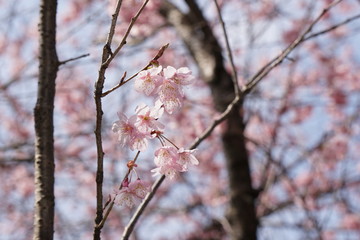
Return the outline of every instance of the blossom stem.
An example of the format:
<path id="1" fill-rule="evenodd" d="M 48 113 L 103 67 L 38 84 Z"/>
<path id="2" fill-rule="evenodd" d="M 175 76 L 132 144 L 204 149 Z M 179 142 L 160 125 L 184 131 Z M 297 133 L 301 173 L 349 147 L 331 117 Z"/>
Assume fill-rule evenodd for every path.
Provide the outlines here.
<path id="1" fill-rule="evenodd" d="M 157 137 L 163 147 L 165 146 L 164 140 L 162 139 L 162 135 L 158 135 Z"/>
<path id="2" fill-rule="evenodd" d="M 177 145 L 175 144 L 170 140 L 168 138 L 161 134 L 160 136 L 164 139 L 170 143 L 178 150 L 179 150 L 179 147 L 175 146 Z"/>

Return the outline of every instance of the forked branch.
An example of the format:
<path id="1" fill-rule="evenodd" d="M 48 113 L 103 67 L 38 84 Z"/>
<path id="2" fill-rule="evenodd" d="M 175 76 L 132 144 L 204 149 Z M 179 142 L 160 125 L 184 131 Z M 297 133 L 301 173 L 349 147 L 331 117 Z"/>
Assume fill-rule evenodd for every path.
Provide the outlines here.
<path id="1" fill-rule="evenodd" d="M 328 11 L 332 8 L 344 0 L 335 1 L 323 10 L 312 22 L 305 30 L 302 34 L 297 37 L 288 47 L 277 56 L 264 66 L 253 76 L 248 80 L 246 85 L 243 86 L 240 92 L 227 107 L 225 111 L 221 115 L 215 119 L 209 127 L 191 144 L 190 149 L 194 149 L 211 134 L 214 129 L 227 118 L 235 106 L 243 100 L 245 96 L 251 92 L 259 83 L 261 81 L 276 67 L 282 63 L 284 59 L 288 58 L 289 54 L 301 44 L 306 41 L 313 37 L 321 35 L 327 33 L 336 28 L 342 25 L 354 20 L 359 17 L 354 17 L 337 25 L 334 27 L 327 30 L 309 35 L 313 28 Z M 136 224 L 139 218 L 150 201 L 153 197 L 156 191 L 160 186 L 166 177 L 163 175 L 153 184 L 152 191 L 149 193 L 147 195 L 133 216 L 124 230 L 122 239 L 128 239 Z M 230 49 L 229 46 L 226 48 Z"/>
<path id="2" fill-rule="evenodd" d="M 101 97 L 102 99 L 103 90 L 105 79 L 105 73 L 109 65 L 125 44 L 128 36 L 137 19 L 141 13 L 144 9 L 149 0 L 145 0 L 136 15 L 132 19 L 120 44 L 116 49 L 114 53 L 112 53 L 111 48 L 113 37 L 115 33 L 115 29 L 117 20 L 121 6 L 123 0 L 118 0 L 116 4 L 116 8 L 112 18 L 110 29 L 108 35 L 107 40 L 103 48 L 102 59 L 101 66 L 100 66 L 98 78 L 95 84 L 95 89 L 94 96 L 96 108 L 96 118 L 95 135 L 97 151 L 97 161 L 96 184 L 96 214 L 94 231 L 93 238 L 95 240 L 100 240 L 101 229 L 99 225 L 103 220 L 103 195 L 102 191 L 103 179 L 103 163 L 104 155 L 102 143 L 102 135 L 101 131 L 102 127 L 102 116 L 103 114 Z"/>

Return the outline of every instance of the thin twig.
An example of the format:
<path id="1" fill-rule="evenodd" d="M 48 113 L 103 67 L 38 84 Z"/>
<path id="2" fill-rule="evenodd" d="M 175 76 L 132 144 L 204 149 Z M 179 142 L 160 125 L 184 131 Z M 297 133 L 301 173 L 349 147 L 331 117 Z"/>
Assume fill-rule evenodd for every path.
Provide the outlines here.
<path id="1" fill-rule="evenodd" d="M 124 36 L 119 45 L 116 49 L 103 64 L 104 66 L 108 66 L 110 63 L 120 51 L 125 44 L 126 44 L 127 38 L 130 33 L 130 32 L 136 21 L 142 12 L 149 1 L 150 0 L 145 0 L 140 8 L 133 18 L 132 17 L 129 25 L 124 35 Z"/>
<path id="2" fill-rule="evenodd" d="M 120 87 L 124 84 L 124 80 L 126 76 L 127 72 L 124 72 L 124 73 L 120 81 L 116 86 L 109 90 L 105 92 L 100 96 L 103 97 L 104 97 L 110 93 L 114 91 Z"/>
<path id="3" fill-rule="evenodd" d="M 114 197 L 108 205 L 107 209 L 102 220 L 99 224 L 95 226 L 95 228 L 100 229 L 102 229 L 113 207 L 117 196 L 118 194 L 116 193 Z M 119 192 L 123 187 L 123 182 L 128 178 L 130 173 L 131 173 L 131 169 L 128 169 L 128 170 L 123 179 L 119 187 Z M 134 162 L 135 164 L 137 160 L 140 153 L 140 151 L 139 150 L 134 158 Z"/>
<path id="4" fill-rule="evenodd" d="M 111 47 L 111 45 L 115 31 L 117 21 L 120 10 L 122 4 L 122 0 L 118 0 L 116 6 L 116 8 L 113 15 L 112 14 L 112 19 L 110 28 L 108 36 L 106 41 L 106 45 L 109 47 Z"/>
<path id="5" fill-rule="evenodd" d="M 112 20 L 108 35 L 107 40 L 103 48 L 101 64 L 97 81 L 96 80 L 95 87 L 94 97 L 96 108 L 96 124 L 94 133 L 95 137 L 97 152 L 97 159 L 96 182 L 96 210 L 95 225 L 93 235 L 93 240 L 101 240 L 101 228 L 96 227 L 103 219 L 103 162 L 104 154 L 102 144 L 102 136 L 101 132 L 102 126 L 102 117 L 103 113 L 102 106 L 101 97 L 105 80 L 105 73 L 108 65 L 103 64 L 109 57 L 111 53 L 110 47 L 115 31 L 116 24 L 118 16 L 122 2 L 122 0 L 118 0 L 116 6 L 116 10 L 112 16 Z"/>
<path id="6" fill-rule="evenodd" d="M 95 131 L 97 151 L 98 156 L 97 163 L 96 184 L 97 182 L 97 206 L 95 223 L 94 232 L 94 239 L 100 239 L 100 234 L 102 226 L 100 228 L 99 225 L 103 221 L 102 193 L 103 173 L 103 160 L 104 154 L 102 144 L 101 128 L 102 124 L 102 115 L 103 115 L 101 98 L 105 79 L 105 72 L 110 63 L 115 57 L 119 52 L 125 43 L 130 32 L 137 19 L 145 7 L 149 0 L 145 1 L 135 16 L 131 20 L 131 22 L 120 44 L 117 48 L 113 54 L 111 51 L 111 45 L 115 31 L 116 24 L 122 1 L 118 0 L 117 3 L 115 12 L 112 16 L 112 20 L 109 32 L 106 43 L 103 48 L 102 61 L 101 67 L 100 67 L 98 79 L 95 86 L 95 93 L 96 115 L 96 124 Z M 112 207 L 113 204 L 110 204 L 109 208 Z"/>
<path id="7" fill-rule="evenodd" d="M 59 66 L 62 65 L 66 64 L 66 63 L 80 59 L 91 55 L 89 54 L 84 54 L 82 55 L 81 55 L 77 57 L 72 58 L 62 61 L 61 60 L 58 64 Z"/>
<path id="8" fill-rule="evenodd" d="M 219 19 L 222 27 L 223 33 L 225 39 L 226 47 L 228 55 L 232 70 L 232 79 L 234 86 L 235 96 L 238 96 L 240 92 L 239 86 L 238 83 L 237 71 L 233 60 L 232 52 L 229 41 L 228 35 L 226 30 L 225 23 L 223 20 L 220 8 L 218 3 L 217 0 L 214 0 L 216 7 Z"/>
<path id="9" fill-rule="evenodd" d="M 237 104 L 244 98 L 241 96 L 236 96 L 234 100 L 228 105 L 226 109 L 220 116 L 213 120 L 212 124 L 198 137 L 195 140 L 190 147 L 190 149 L 194 149 L 195 148 L 210 135 L 217 125 L 218 125 L 224 121 L 228 116 L 233 109 L 236 104 Z"/>
<path id="10" fill-rule="evenodd" d="M 315 24 L 333 7 L 339 3 L 344 0 L 338 0 L 329 5 L 328 7 L 324 8 L 320 15 L 312 22 L 304 32 L 303 34 L 302 34 L 296 39 L 279 55 L 262 68 L 259 72 L 254 75 L 242 89 L 242 92 L 247 93 L 251 92 L 251 91 L 269 72 L 280 64 L 281 64 L 284 59 L 298 46 L 306 40 L 305 38 L 307 34 L 311 32 Z"/>
<path id="11" fill-rule="evenodd" d="M 130 220 L 128 225 L 125 228 L 122 237 L 123 240 L 127 240 L 132 232 L 139 218 L 140 217 L 150 201 L 153 197 L 155 194 L 157 190 L 165 179 L 165 175 L 163 175 L 153 184 L 152 189 L 146 196 L 144 200 L 138 208 Z"/>
<path id="12" fill-rule="evenodd" d="M 167 43 L 159 49 L 159 50 L 153 59 L 144 67 L 139 71 L 130 77 L 126 80 L 123 79 L 126 77 L 126 72 L 123 76 L 119 83 L 114 87 L 107 91 L 102 94 L 102 97 L 104 97 L 110 93 L 114 91 L 128 82 L 137 76 L 141 71 L 145 70 L 149 67 L 151 66 L 153 61 L 157 61 L 163 54 L 166 49 L 168 48 L 169 44 L 170 43 Z"/>
<path id="13" fill-rule="evenodd" d="M 346 19 L 343 21 L 326 29 L 316 32 L 306 37 L 304 40 L 308 40 L 312 38 L 314 38 L 320 35 L 322 35 L 329 32 L 334 30 L 353 21 L 360 18 L 360 14 L 358 14 L 356 15 Z"/>
<path id="14" fill-rule="evenodd" d="M 268 73 L 277 66 L 298 46 L 303 42 L 306 41 L 305 35 L 309 33 L 317 22 L 333 7 L 339 3 L 344 0 L 339 0 L 334 2 L 324 9 L 321 13 L 310 25 L 303 34 L 302 34 L 295 40 L 279 55 L 272 60 L 257 72 L 250 80 L 247 85 L 242 88 L 240 95 L 236 96 L 232 102 L 228 106 L 226 110 L 217 118 L 213 122 L 192 144 L 189 149 L 193 149 L 195 148 L 210 135 L 217 125 L 218 125 L 226 119 L 232 110 L 235 105 L 242 101 L 245 96 L 250 93 L 250 92 Z M 150 201 L 153 197 L 156 191 L 160 186 L 165 179 L 165 175 L 162 175 L 153 185 L 151 192 L 147 194 L 143 201 L 136 211 L 133 216 L 124 230 L 123 237 L 124 240 L 128 239 L 136 224 L 139 218 Z"/>

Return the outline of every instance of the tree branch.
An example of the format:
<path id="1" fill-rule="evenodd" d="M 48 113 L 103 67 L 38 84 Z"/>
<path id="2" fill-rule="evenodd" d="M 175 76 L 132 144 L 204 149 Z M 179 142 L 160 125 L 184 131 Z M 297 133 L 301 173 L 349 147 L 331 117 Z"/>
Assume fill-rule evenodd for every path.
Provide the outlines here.
<path id="1" fill-rule="evenodd" d="M 40 20 L 39 29 L 40 33 L 39 62 L 39 73 L 37 101 L 34 110 L 35 134 L 35 206 L 33 239 L 53 239 L 54 227 L 54 208 L 55 204 L 54 187 L 54 172 L 55 168 L 54 157 L 54 138 L 53 134 L 54 130 L 53 121 L 54 102 L 55 94 L 55 82 L 57 75 L 59 64 L 56 49 L 56 18 L 57 0 L 42 0 L 40 8 Z"/>
<path id="2" fill-rule="evenodd" d="M 158 60 L 163 54 L 166 49 L 168 48 L 169 44 L 169 43 L 161 47 L 156 55 L 148 64 L 135 74 L 130 77 L 126 80 L 124 80 L 126 76 L 126 71 L 124 74 L 119 83 L 114 87 L 107 91 L 102 94 L 102 97 L 104 97 L 110 93 L 114 91 L 128 82 L 137 76 L 141 71 L 145 70 L 151 66 L 153 62 Z"/>
<path id="3" fill-rule="evenodd" d="M 360 14 L 355 15 L 337 24 L 325 29 L 312 34 L 308 36 L 303 40 L 305 41 L 311 39 L 329 32 L 334 30 L 351 22 L 360 18 Z"/>
<path id="4" fill-rule="evenodd" d="M 122 237 L 123 240 L 127 240 L 132 232 L 138 220 L 144 211 L 148 204 L 155 194 L 157 190 L 163 182 L 165 179 L 165 175 L 163 175 L 153 184 L 152 189 L 146 196 L 139 207 L 138 207 L 136 211 L 130 220 L 128 225 L 125 228 Z"/>
<path id="5" fill-rule="evenodd" d="M 226 29 L 225 24 L 223 20 L 220 8 L 218 3 L 217 0 L 214 0 L 215 5 L 217 10 L 218 16 L 222 27 L 223 33 L 225 39 L 226 47 L 228 55 L 232 70 L 232 79 L 234 86 L 235 96 L 239 96 L 240 91 L 238 83 L 238 79 L 237 72 L 233 59 L 232 52 L 229 41 L 228 36 Z"/>
<path id="6" fill-rule="evenodd" d="M 102 144 L 102 137 L 101 133 L 102 123 L 102 114 L 103 116 L 101 97 L 105 79 L 105 73 L 108 65 L 104 65 L 104 62 L 109 58 L 111 51 L 110 46 L 115 32 L 115 28 L 118 16 L 122 2 L 122 0 L 118 0 L 116 6 L 116 10 L 112 16 L 112 20 L 106 43 L 103 48 L 102 58 L 102 62 L 100 68 L 98 78 L 95 84 L 95 91 L 94 96 L 96 108 L 96 124 L 94 133 L 95 133 L 97 152 L 97 160 L 96 183 L 96 211 L 95 224 L 93 236 L 94 240 L 101 240 L 101 228 L 96 228 L 97 225 L 102 221 L 103 217 L 103 197 L 102 193 L 103 175 L 103 162 L 104 154 Z"/>
<path id="7" fill-rule="evenodd" d="M 103 175 L 103 164 L 104 154 L 102 144 L 102 136 L 101 132 L 102 128 L 102 118 L 103 114 L 102 105 L 102 100 L 103 90 L 105 79 L 105 73 L 109 65 L 125 44 L 128 36 L 131 30 L 137 19 L 145 7 L 149 0 L 145 0 L 136 15 L 132 19 L 120 44 L 117 48 L 113 54 L 111 51 L 111 45 L 115 31 L 116 24 L 118 16 L 122 2 L 122 0 L 118 0 L 116 6 L 115 12 L 112 16 L 112 20 L 106 43 L 103 48 L 102 61 L 100 66 L 98 78 L 95 84 L 95 89 L 94 96 L 96 108 L 96 124 L 94 133 L 95 133 L 97 152 L 97 161 L 96 184 L 96 214 L 94 230 L 93 237 L 94 240 L 101 240 L 101 231 L 102 227 L 98 227 L 103 220 L 103 197 L 102 193 Z"/>
<path id="8" fill-rule="evenodd" d="M 127 38 L 130 33 L 133 26 L 140 15 L 149 1 L 150 0 L 145 0 L 140 8 L 133 18 L 132 17 L 129 25 L 125 33 L 123 38 L 118 46 L 115 51 L 111 54 L 110 55 L 103 64 L 103 65 L 107 67 L 120 51 L 122 48 L 126 43 Z M 109 49 L 110 47 L 111 40 L 109 43 L 109 41 L 110 37 L 109 39 L 108 37 L 107 45 L 106 45 Z M 113 36 L 113 31 L 111 36 Z M 117 15 L 116 16 L 117 18 Z M 115 22 L 116 24 L 116 21 Z M 112 41 L 112 38 L 111 39 Z"/>
<path id="9" fill-rule="evenodd" d="M 66 64 L 66 63 L 80 59 L 91 55 L 89 54 L 85 54 L 81 55 L 77 57 L 72 58 L 62 61 L 59 62 L 59 66 L 62 65 Z"/>
<path id="10" fill-rule="evenodd" d="M 340 3 L 340 2 L 344 0 L 338 0 L 329 5 L 328 7 L 324 8 L 322 12 L 318 16 L 306 29 L 303 34 L 302 34 L 296 39 L 279 55 L 267 64 L 256 73 L 247 83 L 242 89 L 242 92 L 246 94 L 252 91 L 252 90 L 261 80 L 267 76 L 269 72 L 283 62 L 284 59 L 287 58 L 290 53 L 297 47 L 301 44 L 306 41 L 306 35 L 311 32 L 316 23 L 318 23 L 323 16 L 333 7 Z"/>
<path id="11" fill-rule="evenodd" d="M 313 28 L 316 23 L 333 7 L 343 0 L 339 0 L 334 2 L 324 9 L 318 16 L 299 37 L 292 42 L 284 51 L 264 66 L 252 77 L 250 79 L 246 85 L 241 89 L 240 96 L 236 96 L 230 104 L 226 108 L 219 117 L 215 119 L 211 125 L 191 144 L 190 149 L 194 149 L 211 134 L 215 127 L 227 119 L 232 112 L 236 105 L 240 103 L 246 95 L 250 93 L 253 88 L 263 79 L 267 76 L 267 74 L 280 64 L 282 63 L 285 58 L 287 58 L 290 53 L 302 43 L 311 38 L 306 38 L 306 36 Z M 124 231 L 123 235 L 123 239 L 128 239 L 124 237 L 129 237 L 134 228 L 137 221 L 150 201 L 153 197 L 156 191 L 160 186 L 166 177 L 163 174 L 153 185 L 152 190 L 145 198 L 142 203 L 138 208 L 134 215 L 129 222 Z M 176 14 L 180 14 L 178 10 L 174 9 L 174 6 L 170 3 L 166 1 L 165 5 L 166 11 L 175 11 Z M 181 33 L 187 36 L 189 36 L 185 33 Z M 328 30 L 322 34 L 329 32 Z M 192 53 L 196 57 L 196 53 Z M 191 2 L 193 1 L 187 0 L 185 0 Z"/>

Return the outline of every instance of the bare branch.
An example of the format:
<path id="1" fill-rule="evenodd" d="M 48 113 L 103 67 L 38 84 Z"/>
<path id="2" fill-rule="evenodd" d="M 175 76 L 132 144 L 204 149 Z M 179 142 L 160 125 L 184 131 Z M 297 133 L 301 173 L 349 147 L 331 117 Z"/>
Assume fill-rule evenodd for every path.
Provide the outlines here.
<path id="1" fill-rule="evenodd" d="M 126 76 L 127 72 L 124 72 L 124 73 L 119 83 L 119 84 L 116 85 L 116 86 L 109 90 L 105 92 L 101 95 L 101 97 L 105 97 L 106 96 L 110 93 L 114 91 L 120 87 L 124 84 L 124 80 Z"/>
<path id="2" fill-rule="evenodd" d="M 107 67 L 120 51 L 122 48 L 126 43 L 127 38 L 130 33 L 130 32 L 136 21 L 142 12 L 149 1 L 150 0 L 145 0 L 140 8 L 133 18 L 132 17 L 129 25 L 124 35 L 124 36 L 119 45 L 116 49 L 109 57 L 104 63 L 103 61 L 103 66 L 105 66 Z M 110 44 L 108 43 L 107 42 L 107 47 L 110 48 Z"/>
<path id="3" fill-rule="evenodd" d="M 116 24 L 120 10 L 122 4 L 122 0 L 118 0 L 116 4 L 116 8 L 113 15 L 112 14 L 112 19 L 110 28 L 106 42 L 106 44 L 109 48 L 110 47 L 112 43 L 113 37 L 115 33 Z"/>
<path id="4" fill-rule="evenodd" d="M 339 0 L 334 2 L 324 9 L 318 16 L 299 37 L 292 42 L 283 52 L 272 60 L 257 72 L 248 82 L 245 86 L 241 89 L 240 96 L 236 96 L 233 101 L 229 104 L 224 112 L 217 118 L 213 122 L 192 144 L 189 149 L 194 149 L 211 134 L 215 127 L 225 120 L 232 111 L 235 106 L 242 101 L 244 96 L 245 96 L 271 71 L 280 64 L 287 58 L 290 53 L 302 43 L 307 40 L 306 36 L 313 28 L 316 23 L 333 7 L 343 0 Z M 142 203 L 138 208 L 129 222 L 124 231 L 123 235 L 123 239 L 128 239 L 128 238 L 133 230 L 136 223 L 139 218 L 159 187 L 164 180 L 166 175 L 162 175 L 153 185 L 152 191 L 146 196 Z"/>
<path id="5" fill-rule="evenodd" d="M 283 52 L 267 64 L 254 75 L 242 89 L 242 92 L 245 94 L 249 93 L 263 78 L 267 76 L 269 72 L 283 62 L 284 59 L 287 58 L 290 53 L 297 47 L 306 40 L 306 35 L 311 32 L 316 23 L 318 23 L 321 18 L 333 7 L 335 6 L 343 0 L 338 0 L 329 5 L 328 7 L 324 8 L 322 12 L 318 16 L 299 37 L 292 42 Z"/>
<path id="6" fill-rule="evenodd" d="M 225 24 L 223 20 L 220 8 L 218 3 L 217 0 L 214 0 L 214 4 L 215 3 L 218 15 L 222 28 L 226 44 L 226 47 L 230 63 L 231 63 L 232 71 L 232 79 L 234 86 L 235 96 L 238 96 L 240 92 L 239 86 L 238 83 L 237 71 L 233 60 L 232 52 L 229 41 L 226 29 Z"/>
<path id="7" fill-rule="evenodd" d="M 35 187 L 34 222 L 33 239 L 47 239 L 52 240 L 54 233 L 54 208 L 55 204 L 54 185 L 55 178 L 54 135 L 54 103 L 56 88 L 55 88 L 58 69 L 58 58 L 56 50 L 56 18 L 57 0 L 42 0 L 40 8 L 39 39 L 39 74 L 37 99 L 34 111 L 35 135 L 35 158 L 34 171 Z"/>
<path id="8" fill-rule="evenodd" d="M 105 205 L 103 209 L 104 210 L 105 210 L 107 206 L 107 211 L 106 211 L 104 216 L 102 220 L 99 224 L 94 227 L 97 229 L 102 229 L 114 205 L 117 195 L 116 193 L 114 197 L 111 201 L 110 198 Z M 120 186 L 119 185 L 119 189 L 120 191 L 123 187 L 123 182 L 128 178 L 131 171 L 129 168 L 123 179 Z M 140 153 L 140 151 L 139 150 L 134 158 L 134 162 L 135 164 L 137 160 Z"/>
<path id="9" fill-rule="evenodd" d="M 103 89 L 105 78 L 105 73 L 108 65 L 104 65 L 104 63 L 109 57 L 111 53 L 110 47 L 113 37 L 115 30 L 115 28 L 122 1 L 123 0 L 118 0 L 116 5 L 116 9 L 112 17 L 112 21 L 108 35 L 107 41 L 103 48 L 102 60 L 99 72 L 98 78 L 95 84 L 95 89 L 94 96 L 96 108 L 96 124 L 94 133 L 95 133 L 97 153 L 97 160 L 96 183 L 96 211 L 95 224 L 93 236 L 93 240 L 100 240 L 101 228 L 96 227 L 103 219 L 103 198 L 102 194 L 103 174 L 103 162 L 104 154 L 102 144 L 102 137 L 101 133 L 102 125 L 102 114 L 103 116 L 101 97 Z"/>
<path id="10" fill-rule="evenodd" d="M 127 240 L 132 232 L 134 228 L 137 221 L 144 211 L 148 204 L 155 194 L 157 190 L 165 179 L 165 175 L 163 175 L 153 184 L 152 189 L 147 195 L 144 200 L 138 208 L 130 220 L 128 225 L 125 228 L 122 237 L 123 240 Z"/>
<path id="11" fill-rule="evenodd" d="M 91 55 L 89 54 L 85 54 L 81 55 L 77 57 L 72 58 L 62 61 L 61 60 L 58 64 L 60 65 L 58 66 L 62 65 L 66 64 L 66 63 L 80 59 Z"/>
<path id="12" fill-rule="evenodd" d="M 135 74 L 131 76 L 131 77 L 124 81 L 124 79 L 126 76 L 126 71 L 120 81 L 116 86 L 111 89 L 107 91 L 102 94 L 102 97 L 104 97 L 115 90 L 122 86 L 137 76 L 141 71 L 145 70 L 151 66 L 153 62 L 158 60 L 163 54 L 165 50 L 166 50 L 169 45 L 169 43 L 161 47 L 155 57 L 143 68 Z"/>
<path id="13" fill-rule="evenodd" d="M 352 17 L 348 18 L 345 20 L 337 24 L 325 29 L 312 34 L 308 36 L 303 40 L 305 41 L 311 39 L 329 32 L 334 30 L 351 22 L 360 18 L 360 14 L 358 14 Z"/>

